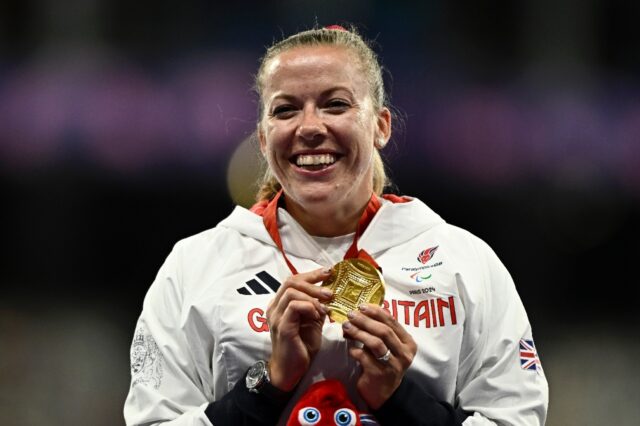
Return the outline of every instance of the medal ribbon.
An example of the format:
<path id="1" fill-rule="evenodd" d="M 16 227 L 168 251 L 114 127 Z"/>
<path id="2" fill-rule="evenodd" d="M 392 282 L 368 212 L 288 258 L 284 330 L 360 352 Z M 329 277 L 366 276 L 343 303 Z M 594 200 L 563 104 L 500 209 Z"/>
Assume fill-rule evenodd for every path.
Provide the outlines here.
<path id="1" fill-rule="evenodd" d="M 263 222 L 267 231 L 282 254 L 287 265 L 294 275 L 298 274 L 297 270 L 287 257 L 282 242 L 278 228 L 277 221 L 277 214 L 278 204 L 284 191 L 280 190 L 272 200 L 268 201 L 263 201 L 256 204 L 251 208 L 251 211 L 263 217 Z M 357 245 L 358 240 L 382 205 L 375 194 L 372 195 L 359 220 L 352 244 L 347 251 L 343 259 L 358 258 L 367 261 L 379 270 L 381 269 L 375 260 L 363 249 L 358 250 Z M 410 199 L 393 195 L 386 194 L 382 197 L 397 204 L 398 203 L 410 201 Z"/>

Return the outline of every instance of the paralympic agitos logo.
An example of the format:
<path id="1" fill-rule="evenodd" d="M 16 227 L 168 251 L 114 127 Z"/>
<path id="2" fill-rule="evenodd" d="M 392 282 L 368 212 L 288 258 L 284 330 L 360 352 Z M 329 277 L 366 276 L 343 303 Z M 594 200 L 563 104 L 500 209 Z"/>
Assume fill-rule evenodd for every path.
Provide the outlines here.
<path id="1" fill-rule="evenodd" d="M 410 275 L 410 278 L 414 280 L 415 280 L 416 283 L 419 283 L 427 280 L 431 278 L 432 276 L 432 274 L 425 275 L 425 274 L 418 272 L 415 273 Z"/>

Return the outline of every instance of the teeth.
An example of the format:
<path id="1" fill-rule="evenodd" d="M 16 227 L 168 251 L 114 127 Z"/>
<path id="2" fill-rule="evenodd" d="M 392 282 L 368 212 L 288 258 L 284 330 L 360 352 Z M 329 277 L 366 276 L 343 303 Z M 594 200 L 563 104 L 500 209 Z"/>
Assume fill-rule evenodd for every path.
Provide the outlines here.
<path id="1" fill-rule="evenodd" d="M 321 154 L 317 155 L 299 155 L 296 159 L 296 166 L 324 165 L 333 164 L 336 160 L 335 156 L 331 154 Z"/>

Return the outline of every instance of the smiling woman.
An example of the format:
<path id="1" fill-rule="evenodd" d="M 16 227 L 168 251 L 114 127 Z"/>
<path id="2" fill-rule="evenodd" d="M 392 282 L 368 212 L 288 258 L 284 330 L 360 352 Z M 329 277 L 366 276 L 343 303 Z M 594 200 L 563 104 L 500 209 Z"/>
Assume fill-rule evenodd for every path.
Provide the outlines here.
<path id="1" fill-rule="evenodd" d="M 344 89 L 352 95 L 356 87 L 367 92 L 359 93 L 366 101 L 370 101 L 372 110 L 376 114 L 383 114 L 387 126 L 384 137 L 374 140 L 377 149 L 383 148 L 389 140 L 391 119 L 382 77 L 382 70 L 375 54 L 355 31 L 334 31 L 320 30 L 304 31 L 277 43 L 268 50 L 262 61 L 256 80 L 255 88 L 260 98 L 260 115 L 259 132 L 264 130 L 261 124 L 268 115 L 267 104 L 268 99 L 264 92 L 271 83 L 269 79 L 276 67 L 282 69 L 283 59 L 293 56 L 289 51 L 299 49 L 313 50 L 319 48 L 320 53 L 324 53 L 339 69 L 335 72 L 341 72 L 341 67 L 346 64 L 350 67 L 349 72 L 356 74 L 343 75 L 352 86 L 338 87 L 338 81 L 323 81 L 330 89 Z M 387 179 L 379 151 L 373 150 L 373 187 L 376 194 L 381 195 L 387 183 Z M 258 200 L 272 199 L 281 187 L 280 183 L 274 176 L 270 169 L 267 169 L 258 196 Z M 347 99 L 330 99 L 334 112 L 339 113 L 353 105 Z M 318 77 L 314 80 L 321 84 L 323 76 L 311 67 L 308 71 L 314 73 L 299 76 L 308 81 L 307 77 L 312 75 Z M 315 57 L 315 66 L 331 67 L 331 63 L 322 63 L 321 58 Z M 305 60 L 299 60 L 301 66 L 308 65 Z M 337 52 L 333 57 L 327 50 Z M 336 63 L 340 58 L 344 61 Z M 312 63 L 313 58 L 309 58 Z"/>
<path id="2" fill-rule="evenodd" d="M 445 222 L 419 199 L 381 194 L 387 180 L 379 152 L 391 136 L 392 115 L 385 101 L 380 65 L 371 49 L 356 32 L 333 26 L 298 33 L 272 46 L 264 57 L 256 81 L 261 110 L 256 132 L 268 169 L 252 210 L 239 207 L 215 228 L 178 242 L 149 290 L 137 327 L 155 347 L 154 381 L 140 380 L 140 337 L 135 337 L 132 348 L 132 385 L 124 409 L 128 425 L 170 423 L 176 425 L 273 425 L 299 418 L 301 424 L 333 424 L 339 416 L 309 419 L 292 410 L 308 388 L 323 379 L 341 381 L 361 416 L 349 424 L 471 425 L 514 424 L 538 425 L 545 422 L 548 386 L 534 346 L 530 324 L 508 272 L 485 242 Z M 337 321 L 338 300 L 357 300 Z M 378 303 L 362 303 L 360 298 L 373 288 L 383 289 L 367 300 Z M 348 290 L 322 285 L 340 281 L 344 276 Z M 302 407 L 306 410 L 319 413 L 318 407 Z"/>

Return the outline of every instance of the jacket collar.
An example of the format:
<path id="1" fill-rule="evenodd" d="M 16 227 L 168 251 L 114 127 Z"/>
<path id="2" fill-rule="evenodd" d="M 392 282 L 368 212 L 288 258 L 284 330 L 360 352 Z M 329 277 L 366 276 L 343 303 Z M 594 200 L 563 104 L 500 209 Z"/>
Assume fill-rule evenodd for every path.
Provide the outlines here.
<path id="1" fill-rule="evenodd" d="M 360 238 L 358 244 L 359 248 L 366 250 L 374 258 L 385 250 L 399 245 L 436 226 L 446 222 L 416 197 L 405 203 L 393 203 L 381 198 L 382 206 Z M 284 248 L 288 255 L 311 260 L 318 264 L 327 265 L 327 256 L 315 242 L 291 216 L 281 209 L 278 214 L 278 224 Z M 220 222 L 219 226 L 235 230 L 241 234 L 269 245 L 275 247 L 275 244 L 264 227 L 262 217 L 242 207 L 237 206 L 229 217 Z"/>

